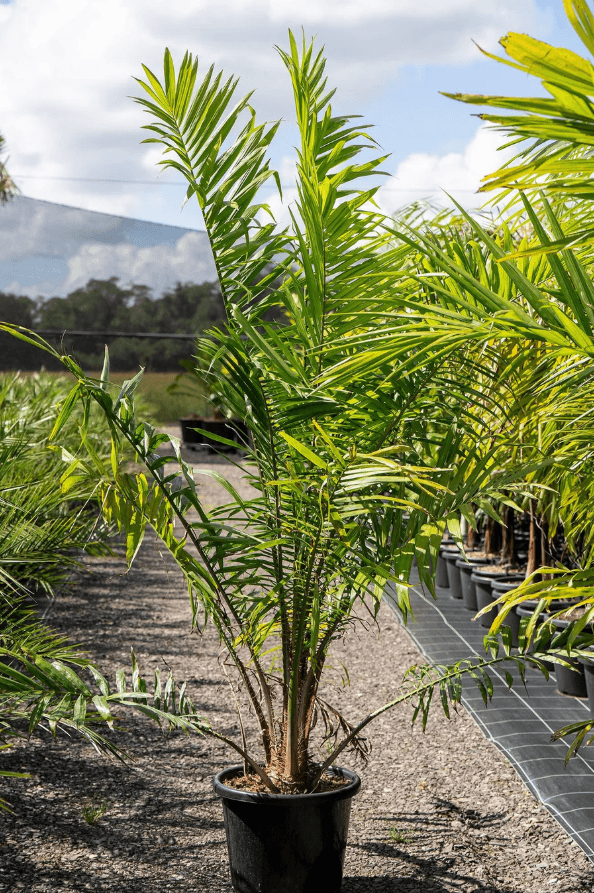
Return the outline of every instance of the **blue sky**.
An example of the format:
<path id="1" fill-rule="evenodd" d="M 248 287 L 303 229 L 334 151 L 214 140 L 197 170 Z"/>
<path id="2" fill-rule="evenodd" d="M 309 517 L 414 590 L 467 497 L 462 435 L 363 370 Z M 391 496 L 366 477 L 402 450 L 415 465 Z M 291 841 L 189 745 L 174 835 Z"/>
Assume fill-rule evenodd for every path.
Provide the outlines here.
<path id="1" fill-rule="evenodd" d="M 533 95 L 539 87 L 537 80 L 487 58 L 475 49 L 469 62 L 462 64 L 407 65 L 400 69 L 396 78 L 391 82 L 377 99 L 372 99 L 365 109 L 365 114 L 376 123 L 380 141 L 391 149 L 394 161 L 399 162 L 412 152 L 427 152 L 440 155 L 450 151 L 462 152 L 476 131 L 478 122 L 472 113 L 475 109 L 442 96 L 441 92 L 477 93 L 507 95 Z M 535 22 L 528 32 L 532 36 L 553 44 L 568 47 L 583 55 L 586 51 L 564 15 L 561 1 L 554 3 L 536 5 Z M 501 47 L 495 49 L 498 55 L 505 56 Z M 514 29 L 510 26 L 506 32 Z"/>
<path id="2" fill-rule="evenodd" d="M 564 14 L 562 0 L 423 0 L 302 0 L 298 6 L 290 0 L 192 0 L 102 0 L 0 1 L 0 130 L 7 140 L 11 171 L 26 197 L 119 216 L 117 225 L 100 215 L 80 216 L 66 238 L 63 222 L 68 213 L 23 201 L 8 214 L 0 210 L 0 288 L 29 293 L 63 293 L 94 275 L 140 276 L 157 289 L 176 278 L 192 278 L 208 267 L 208 255 L 186 238 L 186 230 L 201 229 L 200 213 L 194 203 L 181 210 L 184 189 L 169 172 L 157 179 L 156 149 L 140 145 L 142 112 L 127 96 L 138 91 L 131 75 L 140 75 L 143 61 L 158 71 L 166 43 L 178 59 L 187 47 L 197 53 L 204 68 L 212 62 L 241 76 L 241 90 L 256 88 L 253 104 L 264 119 L 284 119 L 271 158 L 289 187 L 295 137 L 287 78 L 272 45 L 286 42 L 287 27 L 315 35 L 327 48 L 329 81 L 339 87 L 335 104 L 338 111 L 359 113 L 376 126 L 372 134 L 391 156 L 385 166 L 394 176 L 382 191 L 382 202 L 388 212 L 415 198 L 441 196 L 445 188 L 468 206 L 476 205 L 475 191 L 481 177 L 499 164 L 498 137 L 480 130 L 471 108 L 442 97 L 439 92 L 535 93 L 536 81 L 481 56 L 472 39 L 494 52 L 499 37 L 513 29 L 585 53 Z M 143 230 L 144 245 L 135 244 L 134 228 L 122 218 L 135 218 L 167 226 Z M 152 247 L 169 245 L 172 262 L 160 255 L 161 278 Z"/>

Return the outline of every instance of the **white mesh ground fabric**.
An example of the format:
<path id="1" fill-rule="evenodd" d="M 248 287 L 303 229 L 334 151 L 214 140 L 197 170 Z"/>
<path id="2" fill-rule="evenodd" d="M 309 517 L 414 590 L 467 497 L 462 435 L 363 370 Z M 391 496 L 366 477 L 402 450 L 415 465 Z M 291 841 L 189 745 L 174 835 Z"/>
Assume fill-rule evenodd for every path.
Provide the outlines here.
<path id="1" fill-rule="evenodd" d="M 510 691 L 505 684 L 503 674 L 493 673 L 494 693 L 491 703 L 486 708 L 475 684 L 470 680 L 465 683 L 463 703 L 483 732 L 504 754 L 526 785 L 590 859 L 594 863 L 594 749 L 586 746 L 565 767 L 564 760 L 569 743 L 551 741 L 551 733 L 563 726 L 589 717 L 588 701 L 562 695 L 556 691 L 554 675 L 547 681 L 538 671 L 528 670 L 526 688 L 510 668 L 516 682 Z M 407 626 L 408 633 L 429 661 L 440 664 L 448 664 L 474 654 L 484 656 L 483 637 L 486 630 L 472 619 L 473 613 L 464 608 L 462 601 L 451 597 L 448 589 L 437 589 L 436 601 L 417 586 L 410 591 L 415 620 Z M 388 591 L 386 599 L 390 605 L 395 606 Z"/>

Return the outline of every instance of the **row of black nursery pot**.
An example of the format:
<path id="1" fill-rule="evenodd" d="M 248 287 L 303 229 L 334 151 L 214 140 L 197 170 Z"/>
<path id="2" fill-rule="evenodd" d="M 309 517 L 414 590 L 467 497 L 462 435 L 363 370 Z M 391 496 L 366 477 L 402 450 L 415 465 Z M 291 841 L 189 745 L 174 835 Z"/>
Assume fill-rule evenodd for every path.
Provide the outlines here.
<path id="1" fill-rule="evenodd" d="M 511 573 L 497 564 L 497 559 L 486 556 L 484 552 L 468 551 L 464 558 L 455 543 L 445 542 L 440 551 L 436 571 L 436 585 L 442 588 L 449 588 L 451 597 L 462 600 L 465 607 L 474 613 L 488 607 L 503 594 L 516 588 L 524 578 L 524 573 Z M 549 670 L 554 671 L 557 690 L 562 694 L 578 698 L 588 699 L 590 711 L 594 717 L 594 656 L 592 663 L 571 658 L 566 661 L 573 669 L 556 664 L 548 663 Z M 527 601 L 512 610 L 507 616 L 505 624 L 511 628 L 513 646 L 517 648 L 521 619 L 531 617 L 536 607 L 536 602 Z M 539 622 L 549 621 L 559 630 L 566 629 L 571 621 L 542 614 Z M 498 606 L 477 618 L 483 627 L 489 628 L 497 616 Z M 571 610 L 572 602 L 555 604 L 555 613 Z"/>

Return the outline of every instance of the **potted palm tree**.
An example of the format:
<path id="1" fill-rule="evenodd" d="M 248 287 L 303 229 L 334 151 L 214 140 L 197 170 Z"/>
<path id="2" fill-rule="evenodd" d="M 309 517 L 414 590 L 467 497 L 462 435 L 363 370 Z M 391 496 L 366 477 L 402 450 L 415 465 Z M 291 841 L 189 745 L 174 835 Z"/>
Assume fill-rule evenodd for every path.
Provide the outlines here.
<path id="1" fill-rule="evenodd" d="M 198 340 L 196 364 L 227 416 L 244 420 L 250 434 L 244 471 L 255 493 L 244 499 L 223 476 L 202 467 L 196 471 L 182 458 L 178 442 L 136 418 L 133 395 L 142 372 L 112 396 L 108 354 L 100 380 L 90 379 L 70 357 L 60 358 L 78 380 L 55 421 L 55 440 L 78 401 L 100 406 L 111 428 L 111 461 L 103 460 L 88 442 L 83 420 L 81 452 L 65 454 L 64 488 L 86 474 L 97 482 L 106 516 L 126 532 L 128 562 L 133 561 L 149 524 L 176 560 L 187 581 L 194 624 L 214 623 L 258 724 L 259 740 L 231 739 L 204 723 L 199 730 L 225 741 L 242 761 L 217 775 L 215 789 L 223 799 L 233 881 L 237 891 L 339 891 L 350 805 L 360 783 L 355 773 L 335 765 L 346 749 L 365 756 L 364 730 L 377 716 L 406 700 L 416 700 L 415 714 L 425 721 L 435 687 L 445 710 L 461 697 L 460 675 L 470 671 L 487 699 L 489 664 L 521 659 L 491 641 L 492 653 L 485 661 L 465 661 L 448 668 L 414 668 L 392 702 L 352 722 L 331 707 L 320 690 L 333 646 L 363 616 L 375 617 L 388 582 L 404 620 L 410 613 L 408 581 L 414 558 L 423 583 L 433 592 L 433 573 L 445 526 L 461 545 L 460 521 L 479 500 L 501 501 L 517 470 L 493 463 L 490 437 L 481 437 L 472 392 L 443 386 L 465 361 L 464 345 L 445 362 L 439 355 L 404 373 L 380 352 L 370 361 L 368 349 L 400 287 L 410 290 L 410 245 L 394 239 L 391 222 L 373 203 L 383 158 L 360 159 L 364 149 L 375 147 L 366 127 L 333 112 L 324 74 L 324 54 L 290 36 L 289 51 L 278 50 L 292 81 L 300 140 L 297 150 L 297 196 L 287 228 L 278 227 L 259 191 L 281 186 L 265 155 L 278 126 L 257 124 L 249 95 L 235 102 L 236 82 L 210 70 L 198 81 L 198 63 L 187 53 L 177 71 L 167 50 L 162 81 L 146 67 L 141 104 L 151 116 L 148 141 L 164 146 L 163 165 L 175 168 L 188 182 L 187 196 L 198 200 L 212 247 L 227 314 L 227 324 Z M 228 504 L 210 510 L 201 503 L 196 474 L 214 474 L 230 496 Z M 393 337 L 409 338 L 409 315 L 405 309 L 391 318 Z M 3 327 L 57 355 L 50 346 L 32 332 Z M 159 450 L 167 440 L 173 445 L 174 457 Z M 137 460 L 135 468 L 126 460 L 131 448 Z M 223 447 L 231 442 L 211 434 Z"/>

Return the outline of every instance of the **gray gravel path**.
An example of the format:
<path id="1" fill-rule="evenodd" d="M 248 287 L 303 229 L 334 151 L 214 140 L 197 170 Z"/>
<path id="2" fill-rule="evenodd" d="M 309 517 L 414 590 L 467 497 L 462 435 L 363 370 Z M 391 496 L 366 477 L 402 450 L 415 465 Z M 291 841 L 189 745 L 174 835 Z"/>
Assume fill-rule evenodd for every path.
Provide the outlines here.
<path id="1" fill-rule="evenodd" d="M 98 756 L 81 742 L 61 740 L 43 747 L 38 740 L 1 757 L 5 768 L 32 773 L 30 779 L 1 782 L 0 795 L 12 800 L 15 815 L 0 815 L 0 891 L 24 890 L 36 893 L 92 890 L 116 893 L 161 893 L 169 890 L 230 892 L 221 808 L 211 789 L 211 777 L 220 767 L 236 761 L 220 743 L 176 734 L 166 738 L 143 717 L 127 716 L 123 744 L 134 761 L 127 767 Z M 585 857 L 521 783 L 505 759 L 463 711 L 449 722 L 435 711 L 425 734 L 410 725 L 410 710 L 406 708 L 383 716 L 370 731 L 373 750 L 360 794 L 354 802 L 342 893 L 444 893 L 448 891 L 490 891 L 496 893 L 594 890 L 594 877 Z M 137 565 L 126 576 L 121 558 L 88 560 L 88 572 L 56 606 L 51 624 L 85 646 L 102 667 L 112 673 L 127 662 L 131 644 L 146 674 L 164 661 L 189 682 L 190 695 L 217 727 L 229 734 L 238 728 L 227 683 L 220 671 L 218 641 L 210 629 L 201 638 L 190 630 L 186 588 L 178 571 L 150 539 L 142 549 Z M 361 627 L 335 653 L 336 676 L 329 696 L 353 721 L 391 697 L 408 665 L 421 660 L 418 651 L 387 608 L 381 609 L 379 629 Z M 82 807 L 105 806 L 105 813 L 93 824 L 86 823 Z M 216 484 L 203 477 L 205 502 L 221 498 Z M 338 683 L 342 661 L 350 670 L 351 688 L 342 689 Z M 220 462 L 205 457 L 203 463 L 210 467 Z M 235 482 L 241 484 L 239 472 L 230 470 Z"/>

